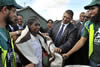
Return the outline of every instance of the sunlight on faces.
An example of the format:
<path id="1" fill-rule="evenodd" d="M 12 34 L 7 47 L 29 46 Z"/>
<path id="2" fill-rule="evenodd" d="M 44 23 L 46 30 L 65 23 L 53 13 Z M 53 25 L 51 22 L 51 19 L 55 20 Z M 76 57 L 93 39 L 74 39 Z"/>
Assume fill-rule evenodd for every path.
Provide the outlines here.
<path id="1" fill-rule="evenodd" d="M 40 28 L 40 23 L 37 19 L 36 22 L 35 20 L 33 24 L 29 26 L 32 32 L 36 34 L 39 32 Z"/>
<path id="2" fill-rule="evenodd" d="M 22 16 L 17 16 L 19 26 L 20 24 L 21 26 L 23 21 L 21 20 L 23 20 Z"/>
<path id="3" fill-rule="evenodd" d="M 69 23 L 72 19 L 71 15 L 65 12 L 63 16 L 63 19 L 62 20 L 64 24 Z"/>

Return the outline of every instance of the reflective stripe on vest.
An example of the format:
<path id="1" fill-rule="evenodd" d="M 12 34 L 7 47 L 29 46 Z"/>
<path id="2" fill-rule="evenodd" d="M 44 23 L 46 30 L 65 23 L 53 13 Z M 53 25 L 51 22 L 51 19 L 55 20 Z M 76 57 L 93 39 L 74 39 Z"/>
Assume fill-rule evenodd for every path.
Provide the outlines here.
<path id="1" fill-rule="evenodd" d="M 89 59 L 92 54 L 93 52 L 93 44 L 94 40 L 93 42 L 94 38 L 94 27 L 92 23 L 89 28 Z"/>
<path id="2" fill-rule="evenodd" d="M 4 67 L 7 67 L 6 57 L 7 55 L 7 50 L 4 50 L 0 45 L 0 47 L 2 51 L 2 55 L 1 53 L 2 57 L 2 64 L 4 64 Z M 13 67 L 16 67 L 16 61 L 15 63 L 16 59 L 14 49 L 13 40 L 11 38 L 11 44 L 13 52 Z"/>
<path id="3" fill-rule="evenodd" d="M 13 51 L 13 67 L 16 67 L 16 58 L 15 54 L 13 41 L 11 37 L 11 43 Z"/>
<path id="4" fill-rule="evenodd" d="M 89 52 L 88 56 L 90 59 L 91 54 L 92 56 L 93 50 L 93 44 L 94 40 L 93 42 L 94 38 L 94 27 L 93 23 L 89 25 L 89 28 L 88 25 L 85 24 L 85 27 L 89 33 Z"/>
<path id="5" fill-rule="evenodd" d="M 5 65 L 7 64 L 6 61 L 7 50 L 5 50 L 2 48 L 1 47 L 2 52 L 1 56 L 2 54 L 2 64 L 4 64 L 4 67 L 8 67 Z"/>

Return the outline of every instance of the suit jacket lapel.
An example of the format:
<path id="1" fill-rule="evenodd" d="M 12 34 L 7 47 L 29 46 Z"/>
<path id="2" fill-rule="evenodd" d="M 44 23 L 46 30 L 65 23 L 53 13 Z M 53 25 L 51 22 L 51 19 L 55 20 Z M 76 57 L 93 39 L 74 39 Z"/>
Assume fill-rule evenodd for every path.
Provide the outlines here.
<path id="1" fill-rule="evenodd" d="M 56 26 L 55 30 L 56 28 L 55 32 L 56 36 L 55 34 L 56 37 L 60 28 L 61 22 L 58 22 L 60 23 Z"/>
<path id="2" fill-rule="evenodd" d="M 70 22 L 67 27 L 66 27 L 62 36 L 62 37 L 67 34 L 70 26 Z"/>
<path id="3" fill-rule="evenodd" d="M 66 28 L 65 28 L 64 32 L 60 41 L 64 40 L 64 37 L 65 39 L 68 34 L 69 29 L 70 25 L 70 22 Z"/>

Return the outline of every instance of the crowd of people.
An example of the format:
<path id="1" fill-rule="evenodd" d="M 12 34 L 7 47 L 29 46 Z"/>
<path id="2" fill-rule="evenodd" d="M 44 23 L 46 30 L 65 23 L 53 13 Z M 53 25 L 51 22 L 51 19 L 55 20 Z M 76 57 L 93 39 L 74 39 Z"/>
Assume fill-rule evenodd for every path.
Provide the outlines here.
<path id="1" fill-rule="evenodd" d="M 84 7 L 87 11 L 85 12 L 81 12 L 79 18 L 79 20 L 75 20 L 73 19 L 74 13 L 72 10 L 66 10 L 63 15 L 62 20 L 52 21 L 54 20 L 50 19 L 47 22 L 47 26 L 49 26 L 45 29 L 41 29 L 43 28 L 39 26 L 41 22 L 37 16 L 30 16 L 25 26 L 24 27 L 23 20 L 23 16 L 16 13 L 16 9 L 20 9 L 22 8 L 21 6 L 17 4 L 15 0 L 0 0 L 0 67 L 52 67 L 51 64 L 55 59 L 56 57 L 54 53 L 58 53 L 57 56 L 60 55 L 62 56 L 63 61 L 61 60 L 56 60 L 58 61 L 56 62 L 61 61 L 62 64 L 55 67 L 63 67 L 69 65 L 85 65 L 93 67 L 99 67 L 100 65 L 100 53 L 99 55 L 100 49 L 99 51 L 100 45 L 99 41 L 100 37 L 99 35 L 100 31 L 99 27 L 100 25 L 100 0 L 92 0 L 92 2 L 88 5 Z M 50 44 L 51 45 L 53 46 L 51 50 Z M 51 41 L 51 43 L 48 44 L 49 41 Z M 53 57 L 53 59 L 50 58 Z"/>

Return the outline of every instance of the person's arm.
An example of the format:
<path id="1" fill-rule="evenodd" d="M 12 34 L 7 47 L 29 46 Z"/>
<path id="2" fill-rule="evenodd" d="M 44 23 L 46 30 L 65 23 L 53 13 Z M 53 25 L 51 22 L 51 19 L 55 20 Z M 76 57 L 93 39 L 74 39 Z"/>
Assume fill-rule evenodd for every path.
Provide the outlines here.
<path id="1" fill-rule="evenodd" d="M 10 31 L 10 35 L 13 36 L 20 35 L 21 34 L 21 30 L 17 30 L 19 31 L 11 32 Z"/>
<path id="2" fill-rule="evenodd" d="M 89 36 L 89 34 L 86 28 L 84 28 L 82 35 L 82 37 L 80 39 L 71 50 L 64 54 L 62 55 L 64 56 L 68 56 L 77 51 L 84 45 Z"/>
<path id="3" fill-rule="evenodd" d="M 65 56 L 69 56 L 73 53 L 79 50 L 85 43 L 87 39 L 86 37 L 81 37 L 81 38 L 75 45 L 71 50 L 64 54 L 63 53 L 64 58 Z"/>
<path id="4" fill-rule="evenodd" d="M 21 33 L 21 30 L 20 30 L 13 32 L 9 32 L 14 41 L 16 40 Z"/>

